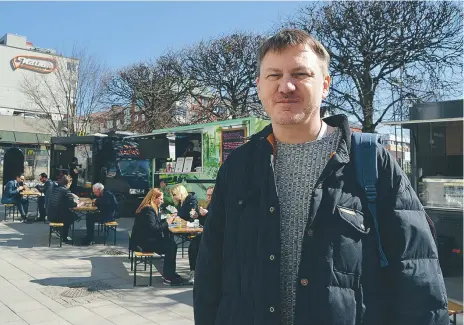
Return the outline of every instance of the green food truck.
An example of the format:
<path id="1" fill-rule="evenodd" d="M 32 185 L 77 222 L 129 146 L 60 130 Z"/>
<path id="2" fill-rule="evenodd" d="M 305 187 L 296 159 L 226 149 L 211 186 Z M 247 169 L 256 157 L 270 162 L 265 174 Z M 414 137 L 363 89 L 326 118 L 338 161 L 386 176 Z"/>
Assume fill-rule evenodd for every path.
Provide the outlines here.
<path id="1" fill-rule="evenodd" d="M 151 149 L 164 158 L 153 158 L 150 162 L 150 187 L 158 186 L 160 179 L 166 180 L 168 186 L 183 182 L 189 192 L 195 192 L 201 203 L 206 197 L 206 191 L 207 187 L 214 184 L 220 166 L 227 158 L 230 152 L 246 142 L 250 136 L 262 130 L 271 121 L 252 117 L 224 121 L 155 130 L 152 133 L 127 137 L 126 139 L 135 138 L 143 145 L 144 141 L 150 144 Z"/>

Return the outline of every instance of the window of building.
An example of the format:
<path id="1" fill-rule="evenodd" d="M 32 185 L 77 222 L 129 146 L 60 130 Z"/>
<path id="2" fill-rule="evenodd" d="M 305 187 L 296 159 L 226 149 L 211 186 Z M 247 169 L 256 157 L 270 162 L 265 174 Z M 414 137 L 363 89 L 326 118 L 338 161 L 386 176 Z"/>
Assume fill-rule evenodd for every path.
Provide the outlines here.
<path id="1" fill-rule="evenodd" d="M 139 115 L 135 115 L 134 118 L 135 121 L 137 122 L 139 119 Z"/>
<path id="2" fill-rule="evenodd" d="M 67 62 L 66 65 L 67 72 L 68 71 L 77 72 L 77 64 L 71 62 Z"/>
<path id="3" fill-rule="evenodd" d="M 107 126 L 109 129 L 113 128 L 113 122 L 114 121 L 110 120 L 108 121 L 107 122 Z"/>
<path id="4" fill-rule="evenodd" d="M 143 122 L 144 120 L 145 122 L 145 115 L 143 115 L 141 117 Z"/>

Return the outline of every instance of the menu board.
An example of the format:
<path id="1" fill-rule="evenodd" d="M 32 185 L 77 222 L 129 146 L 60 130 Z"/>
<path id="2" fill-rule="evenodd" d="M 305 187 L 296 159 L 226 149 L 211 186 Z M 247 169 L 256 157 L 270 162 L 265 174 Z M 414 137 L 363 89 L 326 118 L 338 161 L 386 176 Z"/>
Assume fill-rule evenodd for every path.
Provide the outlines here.
<path id="1" fill-rule="evenodd" d="M 221 165 L 225 161 L 230 153 L 235 149 L 246 142 L 246 138 L 247 136 L 246 132 L 246 128 L 235 128 L 231 129 L 221 129 L 221 143 L 220 147 L 221 151 Z"/>
<path id="2" fill-rule="evenodd" d="M 185 158 L 181 157 L 178 157 L 176 163 L 175 168 L 175 172 L 178 173 L 182 173 L 183 171 L 184 162 Z"/>

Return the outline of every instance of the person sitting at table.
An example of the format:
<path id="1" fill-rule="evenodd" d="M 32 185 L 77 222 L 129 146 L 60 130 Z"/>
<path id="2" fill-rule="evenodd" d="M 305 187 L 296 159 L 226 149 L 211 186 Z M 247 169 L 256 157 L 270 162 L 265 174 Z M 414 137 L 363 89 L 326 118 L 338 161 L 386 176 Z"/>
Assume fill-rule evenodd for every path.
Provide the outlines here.
<path id="1" fill-rule="evenodd" d="M 177 245 L 174 240 L 169 234 L 168 225 L 173 222 L 174 217 L 170 217 L 166 219 L 162 220 L 160 216 L 160 207 L 163 202 L 163 193 L 157 188 L 153 188 L 147 194 L 136 211 L 136 216 L 132 230 L 131 241 L 130 245 L 133 250 L 143 252 L 154 252 L 158 254 L 164 254 L 163 277 L 163 283 L 167 285 L 180 285 L 183 283 L 182 278 L 176 272 L 176 265 Z"/>
<path id="2" fill-rule="evenodd" d="M 47 200 L 51 193 L 51 191 L 55 184 L 51 179 L 49 179 L 47 174 L 45 173 L 41 173 L 40 176 L 40 181 L 43 185 L 37 185 L 36 188 L 39 192 L 44 194 L 44 196 L 42 196 L 38 197 L 39 215 L 39 219 L 38 217 L 37 221 L 43 221 L 45 220 L 46 212 Z"/>
<path id="3" fill-rule="evenodd" d="M 176 205 L 177 210 L 177 216 L 187 221 L 193 221 L 193 215 L 199 213 L 198 206 L 198 201 L 196 196 L 194 192 L 188 192 L 185 187 L 181 184 L 177 184 L 172 187 L 171 191 L 171 195 L 173 200 Z"/>
<path id="4" fill-rule="evenodd" d="M 188 249 L 189 262 L 190 266 L 189 283 L 194 285 L 194 281 L 196 262 L 197 258 L 202 234 L 200 233 L 195 236 L 190 242 Z M 192 215 L 193 219 L 198 219 L 201 226 L 204 226 L 207 217 L 210 204 L 214 189 L 214 185 L 208 187 L 206 192 L 207 200 L 207 208 L 199 207 L 199 214 Z"/>
<path id="5" fill-rule="evenodd" d="M 94 239 L 94 230 L 95 222 L 104 223 L 109 222 L 114 220 L 118 217 L 119 209 L 117 201 L 113 193 L 109 191 L 104 189 L 104 185 L 100 183 L 95 183 L 92 188 L 94 194 L 96 198 L 95 201 L 95 205 L 99 212 L 92 214 L 87 214 L 86 219 L 86 236 L 83 241 L 83 245 L 89 245 L 93 243 Z"/>
<path id="6" fill-rule="evenodd" d="M 187 221 L 191 222 L 195 220 L 199 213 L 198 205 L 198 201 L 196 196 L 194 192 L 188 192 L 185 187 L 181 184 L 177 184 L 171 189 L 172 197 L 177 206 L 177 216 Z M 194 283 L 194 274 L 196 261 L 196 257 L 194 251 L 192 254 L 191 241 L 189 247 L 189 264 L 190 268 L 189 277 L 189 283 L 192 284 Z M 196 239 L 194 237 L 192 240 Z M 194 247 L 196 244 L 194 242 Z M 193 249 L 195 250 L 195 246 Z"/>
<path id="7" fill-rule="evenodd" d="M 63 175 L 59 181 L 58 180 L 58 185 L 53 187 L 49 196 L 46 208 L 46 213 L 50 222 L 64 223 L 61 234 L 64 243 L 70 241 L 68 234 L 70 225 L 74 222 L 74 215 L 70 209 L 71 209 L 77 206 L 77 204 L 74 200 L 73 195 L 69 189 L 72 182 L 72 178 L 68 175 Z"/>
<path id="8" fill-rule="evenodd" d="M 28 209 L 29 203 L 27 199 L 21 196 L 21 191 L 25 190 L 25 186 L 20 184 L 22 180 L 24 183 L 24 175 L 20 174 L 17 174 L 14 180 L 11 180 L 6 183 L 1 200 L 2 204 L 15 204 L 17 207 L 23 222 L 26 223 L 28 219 Z"/>

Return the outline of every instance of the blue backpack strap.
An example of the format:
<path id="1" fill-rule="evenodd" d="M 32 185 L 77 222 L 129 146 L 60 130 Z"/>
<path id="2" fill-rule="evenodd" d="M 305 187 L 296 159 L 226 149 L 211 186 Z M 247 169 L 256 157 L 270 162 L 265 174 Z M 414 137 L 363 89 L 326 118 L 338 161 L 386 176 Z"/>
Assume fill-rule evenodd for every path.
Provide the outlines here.
<path id="1" fill-rule="evenodd" d="M 357 182 L 364 190 L 366 194 L 368 204 L 368 208 L 372 216 L 377 241 L 381 267 L 388 267 L 388 261 L 383 251 L 381 243 L 377 215 L 377 208 L 376 204 L 377 196 L 378 168 L 377 170 L 377 149 L 378 135 L 370 133 L 352 132 L 352 144 L 354 151 L 354 158 Z"/>

